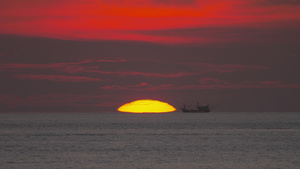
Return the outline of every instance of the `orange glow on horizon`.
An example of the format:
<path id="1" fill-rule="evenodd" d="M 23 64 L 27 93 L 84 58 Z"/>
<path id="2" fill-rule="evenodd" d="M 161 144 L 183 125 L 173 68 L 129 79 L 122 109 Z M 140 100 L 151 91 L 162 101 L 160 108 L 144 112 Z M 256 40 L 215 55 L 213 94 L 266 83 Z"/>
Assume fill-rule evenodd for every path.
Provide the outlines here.
<path id="1" fill-rule="evenodd" d="M 153 100 L 147 99 L 145 100 L 138 100 L 128 103 L 125 104 L 118 108 L 118 111 L 122 112 L 135 113 L 163 113 L 172 112 L 176 110 L 174 107 L 169 104 L 165 102 L 157 101 L 159 100 Z"/>

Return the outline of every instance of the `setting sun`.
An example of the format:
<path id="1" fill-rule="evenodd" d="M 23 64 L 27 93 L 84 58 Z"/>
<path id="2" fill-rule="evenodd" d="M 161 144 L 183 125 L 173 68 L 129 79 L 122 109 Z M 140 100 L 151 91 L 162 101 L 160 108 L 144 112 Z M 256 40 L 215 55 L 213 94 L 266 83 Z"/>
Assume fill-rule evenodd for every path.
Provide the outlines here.
<path id="1" fill-rule="evenodd" d="M 122 112 L 137 113 L 161 113 L 172 112 L 176 110 L 174 107 L 169 104 L 165 102 L 163 102 L 156 100 L 152 100 L 148 99 L 146 100 L 138 100 L 128 103 L 125 104 L 118 108 L 118 111 Z"/>

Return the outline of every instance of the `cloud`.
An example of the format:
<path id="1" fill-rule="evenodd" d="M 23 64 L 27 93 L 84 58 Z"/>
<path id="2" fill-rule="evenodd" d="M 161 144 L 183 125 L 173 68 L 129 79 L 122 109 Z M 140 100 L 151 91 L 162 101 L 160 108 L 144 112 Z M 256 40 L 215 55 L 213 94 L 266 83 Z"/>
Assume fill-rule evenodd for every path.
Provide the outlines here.
<path id="1" fill-rule="evenodd" d="M 240 65 L 231 64 L 221 65 L 217 65 L 209 64 L 208 66 L 209 70 L 218 72 L 227 73 L 239 71 L 243 71 L 258 70 L 269 69 L 268 67 L 264 66 L 256 66 Z"/>
<path id="2" fill-rule="evenodd" d="M 260 89 L 264 88 L 283 89 L 300 89 L 300 84 L 286 84 L 275 81 L 271 81 L 255 82 L 248 81 L 247 83 L 243 82 L 237 84 L 233 84 L 218 79 L 212 78 L 203 78 L 199 80 L 201 84 L 195 85 L 184 85 L 180 86 L 171 84 L 158 85 L 156 86 L 145 83 L 143 83 L 135 85 L 128 85 L 124 86 L 114 85 L 101 87 L 101 89 L 108 90 L 119 90 L 140 91 L 150 91 L 169 90 L 184 90 L 188 89 L 195 90 L 207 90 L 228 89 Z"/>
<path id="3" fill-rule="evenodd" d="M 199 68 L 201 69 L 201 73 L 204 74 L 204 73 L 213 72 L 228 73 L 240 71 L 246 71 L 259 70 L 270 69 L 269 67 L 265 66 L 250 65 L 232 64 L 215 64 L 199 62 L 166 62 L 166 63 L 182 65 L 190 67 Z"/>
<path id="4" fill-rule="evenodd" d="M 192 72 L 185 71 L 185 72 L 164 73 L 162 72 L 158 73 L 154 73 L 138 71 L 107 71 L 99 70 L 99 67 L 95 66 L 93 67 L 71 66 L 60 68 L 60 72 L 61 71 L 68 73 L 75 73 L 79 72 L 92 73 L 96 73 L 106 75 L 130 76 L 141 76 L 145 77 L 166 78 L 177 78 L 187 76 L 191 76 L 204 74 L 210 72 L 229 73 L 239 71 L 243 71 L 260 70 L 269 69 L 269 67 L 265 66 L 242 65 L 235 64 L 231 64 L 219 65 L 207 63 L 196 62 L 190 63 L 192 62 L 163 62 L 165 63 L 177 65 L 182 65 L 195 68 L 196 69 Z M 150 64 L 152 63 L 147 63 Z"/>
<path id="5" fill-rule="evenodd" d="M 61 39 L 86 40 L 130 40 L 172 44 L 173 43 L 219 43 L 237 41 L 249 42 L 242 38 L 232 39 L 231 36 L 237 28 L 241 29 L 251 27 L 258 31 L 255 37 L 261 35 L 260 31 L 266 28 L 270 29 L 286 27 L 288 29 L 299 28 L 300 24 L 297 22 L 300 18 L 299 12 L 300 8 L 299 1 L 268 0 L 263 2 L 270 5 L 259 5 L 259 0 L 248 1 L 244 0 L 239 1 L 235 0 L 218 1 L 216 0 L 207 1 L 199 0 L 135 0 L 131 1 L 119 0 L 106 0 L 98 1 L 94 0 L 84 1 L 71 1 L 67 0 L 59 1 L 22 1 L 18 0 L 18 2 L 12 1 L 1 1 L 0 6 L 0 15 L 2 16 L 0 20 L 0 34 L 7 34 L 31 36 L 46 37 Z M 206 31 L 211 34 L 200 33 L 192 35 L 180 34 L 168 34 L 167 32 L 178 29 L 195 29 L 230 29 L 229 34 L 218 34 L 218 32 Z M 166 34 L 162 33 L 150 34 L 142 31 L 165 31 Z M 261 42 L 257 39 L 253 38 L 257 42 Z"/>
<path id="6" fill-rule="evenodd" d="M 122 62 L 126 62 L 126 60 L 97 60 L 97 61 L 93 59 L 87 59 L 79 62 L 63 63 L 54 63 L 42 64 L 38 64 L 18 63 L 0 63 L 0 71 L 10 71 L 17 72 L 19 68 L 20 69 L 52 69 L 60 71 L 69 72 L 77 72 L 85 70 L 97 69 L 99 67 L 95 66 L 88 66 L 86 65 L 90 63 L 103 62 L 108 62 L 113 63 Z"/>
<path id="7" fill-rule="evenodd" d="M 278 6 L 283 5 L 300 5 L 300 1 L 298 0 L 266 0 L 260 1 L 258 0 L 256 1 L 258 5 L 269 5 L 267 6 L 280 5 Z"/>
<path id="8" fill-rule="evenodd" d="M 64 68 L 68 66 L 79 65 L 86 63 L 89 63 L 93 61 L 94 60 L 83 60 L 83 61 L 71 63 L 59 63 L 41 64 L 36 64 L 18 63 L 0 63 L 0 71 L 16 71 L 18 69 L 40 69 L 57 68 Z"/>
<path id="9" fill-rule="evenodd" d="M 101 74 L 113 75 L 124 76 L 140 76 L 147 77 L 164 78 L 176 78 L 186 76 L 196 75 L 200 73 L 185 72 L 181 72 L 165 74 L 166 73 L 153 73 L 143 72 L 133 71 L 127 72 L 123 71 L 111 72 L 101 71 L 95 70 L 87 71 L 88 72 L 93 72 Z"/>
<path id="10" fill-rule="evenodd" d="M 140 83 L 142 84 L 132 85 L 121 86 L 117 85 L 107 86 L 101 87 L 101 89 L 108 90 L 122 90 L 139 91 L 148 91 L 165 90 L 176 89 L 176 87 L 176 86 L 169 84 L 161 85 L 157 86 L 151 85 L 147 83 Z M 175 88 L 173 88 L 174 86 Z"/>
<path id="11" fill-rule="evenodd" d="M 278 81 L 264 81 L 260 83 L 262 84 L 269 85 L 273 85 L 280 84 L 280 82 Z"/>
<path id="12" fill-rule="evenodd" d="M 198 0 L 154 0 L 154 4 L 155 3 L 159 5 L 170 5 L 174 6 L 172 5 L 179 6 L 189 6 L 196 5 L 196 1 Z"/>
<path id="13" fill-rule="evenodd" d="M 220 84 L 229 85 L 230 83 L 219 79 L 213 78 L 200 78 L 199 83 L 202 84 L 208 85 L 213 84 Z"/>
<path id="14" fill-rule="evenodd" d="M 126 60 L 97 60 L 97 62 L 108 62 L 113 63 L 122 62 L 126 62 Z"/>
<path id="15" fill-rule="evenodd" d="M 273 28 L 267 28 L 269 27 L 262 22 L 261 27 L 244 27 L 236 26 L 216 27 L 214 26 L 210 27 L 178 28 L 173 29 L 153 30 L 147 30 L 137 31 L 137 33 L 152 36 L 159 36 L 182 39 L 182 42 L 189 42 L 210 44 L 230 43 L 234 43 L 238 42 L 245 43 L 261 43 L 259 44 L 268 43 L 300 43 L 300 35 L 299 31 L 300 25 L 300 16 L 299 19 L 295 19 L 295 20 L 291 18 L 292 22 L 290 21 L 281 21 L 282 25 L 280 27 L 276 27 L 277 22 L 269 23 L 269 26 L 273 25 Z"/>
<path id="16" fill-rule="evenodd" d="M 165 78 L 176 78 L 188 76 L 193 76 L 200 75 L 211 72 L 228 73 L 240 71 L 265 70 L 263 69 L 270 69 L 265 66 L 241 65 L 237 64 L 230 64 L 220 65 L 208 63 L 194 62 L 163 62 L 163 64 L 180 65 L 182 67 L 186 67 L 193 68 L 193 71 L 180 71 L 172 73 L 166 73 L 162 71 L 160 72 L 144 72 L 141 70 L 137 70 L 127 71 L 129 70 L 110 71 L 100 70 L 100 67 L 95 64 L 100 62 L 117 63 L 121 63 L 128 62 L 125 60 L 94 60 L 88 59 L 79 62 L 63 63 L 37 64 L 11 63 L 0 63 L 0 71 L 4 71 L 19 72 L 24 69 L 24 70 L 37 69 L 37 70 L 48 69 L 52 70 L 56 72 L 73 74 L 78 73 L 85 73 L 106 75 L 127 76 L 140 76 L 144 77 Z M 19 75 L 15 77 L 26 79 L 39 79 L 50 80 L 63 81 L 63 79 L 71 81 L 72 80 L 93 81 L 100 81 L 100 79 L 96 79 L 71 76 L 66 76 L 50 75 L 46 76 L 42 75 Z M 167 68 L 164 68 L 165 71 L 170 72 Z M 154 62 L 152 63 L 146 63 L 149 64 L 158 64 Z"/>
<path id="17" fill-rule="evenodd" d="M 196 5 L 198 0 L 133 0 L 129 1 L 125 0 L 102 0 L 101 2 L 104 4 L 108 4 L 110 5 L 127 7 L 131 6 L 142 7 L 154 7 L 171 6 L 187 6 Z"/>
<path id="18" fill-rule="evenodd" d="M 13 77 L 21 79 L 42 80 L 58 81 L 71 82 L 89 82 L 100 81 L 104 81 L 101 79 L 97 78 L 93 78 L 77 76 L 73 76 L 57 75 L 46 75 L 28 74 L 20 74 Z"/>

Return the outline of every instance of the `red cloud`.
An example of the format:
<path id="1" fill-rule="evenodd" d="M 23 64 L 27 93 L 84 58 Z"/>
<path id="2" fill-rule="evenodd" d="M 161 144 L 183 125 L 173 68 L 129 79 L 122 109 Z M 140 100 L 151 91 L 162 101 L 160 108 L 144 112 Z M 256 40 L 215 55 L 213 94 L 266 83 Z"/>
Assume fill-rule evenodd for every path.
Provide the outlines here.
<path id="1" fill-rule="evenodd" d="M 299 3 L 291 3 L 292 1 L 281 3 L 270 1 L 266 1 L 263 5 L 260 0 L 246 1 L 228 0 L 224 1 L 214 0 L 207 1 L 201 0 L 134 0 L 130 1 L 126 0 L 110 0 L 72 1 L 66 0 L 46 2 L 17 0 L 17 2 L 13 1 L 0 1 L 0 14 L 2 18 L 0 21 L 0 34 L 8 34 L 49 37 L 63 39 L 84 39 L 93 40 L 97 39 L 106 40 L 130 40 L 145 41 L 165 43 L 182 43 L 186 42 L 191 43 L 196 42 L 201 43 L 232 41 L 235 40 L 229 37 L 224 38 L 222 33 L 219 37 L 215 33 L 211 33 L 204 38 L 202 34 L 194 34 L 191 36 L 186 34 L 174 35 L 167 34 L 151 35 L 142 32 L 152 30 L 171 30 L 193 28 L 245 28 L 250 27 L 259 29 L 264 28 L 299 27 L 299 24 L 290 24 L 291 26 L 282 23 L 292 23 L 300 19 L 299 11 L 300 7 Z"/>
<path id="2" fill-rule="evenodd" d="M 72 82 L 78 82 L 95 81 L 103 81 L 102 79 L 96 78 L 83 77 L 77 76 L 73 76 L 55 75 L 45 75 L 27 74 L 21 74 L 19 75 L 15 75 L 16 78 L 23 79 L 41 80 L 59 81 Z"/>

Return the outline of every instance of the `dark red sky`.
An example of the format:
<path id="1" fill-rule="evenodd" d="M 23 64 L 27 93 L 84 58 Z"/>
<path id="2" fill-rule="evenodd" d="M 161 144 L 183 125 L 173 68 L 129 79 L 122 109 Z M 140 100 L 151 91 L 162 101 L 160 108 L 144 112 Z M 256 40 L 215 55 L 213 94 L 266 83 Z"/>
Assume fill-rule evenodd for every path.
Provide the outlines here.
<path id="1" fill-rule="evenodd" d="M 84 0 L 13 0 L 15 1 L 0 1 L 0 112 L 92 112 L 114 111 L 124 103 L 139 99 L 155 99 L 167 102 L 178 108 L 183 104 L 207 103 L 216 104 L 227 101 L 215 111 L 300 111 L 300 65 L 300 0 L 212 0 L 208 1 L 200 0 Z"/>

